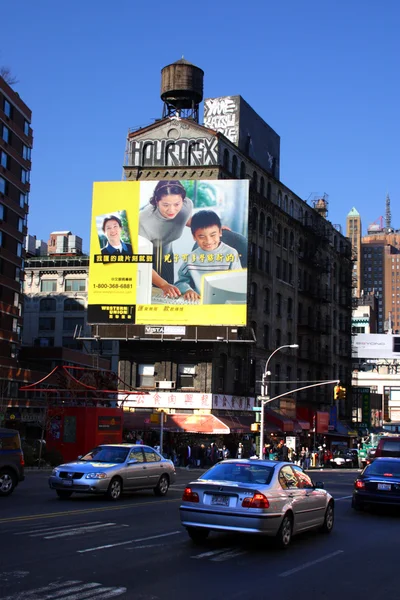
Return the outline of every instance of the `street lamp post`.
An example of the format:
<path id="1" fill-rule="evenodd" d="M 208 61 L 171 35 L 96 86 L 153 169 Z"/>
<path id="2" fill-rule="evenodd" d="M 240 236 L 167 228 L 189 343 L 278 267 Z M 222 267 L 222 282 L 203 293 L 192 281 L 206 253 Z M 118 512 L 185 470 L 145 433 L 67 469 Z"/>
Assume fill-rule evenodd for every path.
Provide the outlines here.
<path id="1" fill-rule="evenodd" d="M 264 434 L 264 411 L 265 405 L 269 401 L 267 377 L 271 374 L 268 370 L 269 363 L 273 356 L 279 351 L 285 348 L 297 349 L 300 346 L 297 344 L 289 344 L 287 345 L 283 345 L 274 350 L 267 360 L 265 367 L 264 373 L 262 374 L 261 397 L 261 402 L 260 437 L 260 454 L 259 458 L 263 460 Z"/>

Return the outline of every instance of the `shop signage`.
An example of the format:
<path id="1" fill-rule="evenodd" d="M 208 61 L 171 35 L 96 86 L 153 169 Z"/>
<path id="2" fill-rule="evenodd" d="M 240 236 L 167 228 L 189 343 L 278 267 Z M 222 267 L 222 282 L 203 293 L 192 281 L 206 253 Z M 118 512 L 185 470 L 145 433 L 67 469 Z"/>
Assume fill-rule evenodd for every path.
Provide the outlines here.
<path id="1" fill-rule="evenodd" d="M 255 397 L 240 396 L 219 394 L 213 394 L 213 409 L 227 410 L 232 411 L 253 411 L 255 404 Z"/>
<path id="2" fill-rule="evenodd" d="M 144 394 L 119 394 L 119 401 L 123 403 L 124 408 L 132 407 L 143 408 L 157 408 L 180 409 L 204 409 L 211 410 L 212 406 L 212 394 L 203 393 L 163 392 L 151 392 Z"/>

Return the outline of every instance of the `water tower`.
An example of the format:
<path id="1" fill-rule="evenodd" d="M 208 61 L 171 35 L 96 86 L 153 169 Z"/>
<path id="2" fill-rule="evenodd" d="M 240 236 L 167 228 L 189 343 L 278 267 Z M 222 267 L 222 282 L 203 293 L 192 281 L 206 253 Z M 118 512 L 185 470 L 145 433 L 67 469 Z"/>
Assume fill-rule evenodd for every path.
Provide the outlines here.
<path id="1" fill-rule="evenodd" d="M 167 117 L 176 116 L 182 118 L 191 119 L 198 123 L 199 117 L 199 105 L 203 98 L 203 82 L 204 74 L 203 70 L 190 63 L 183 58 L 163 68 L 161 72 L 161 98 L 164 102 L 163 113 L 163 118 Z"/>

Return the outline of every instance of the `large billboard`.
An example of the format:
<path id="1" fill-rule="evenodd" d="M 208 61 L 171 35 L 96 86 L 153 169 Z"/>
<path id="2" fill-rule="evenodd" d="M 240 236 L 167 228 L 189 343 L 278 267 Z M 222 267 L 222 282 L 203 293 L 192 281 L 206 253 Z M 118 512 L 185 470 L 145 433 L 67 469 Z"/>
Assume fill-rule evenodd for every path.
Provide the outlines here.
<path id="1" fill-rule="evenodd" d="M 378 359 L 382 358 L 393 359 L 400 357 L 400 335 L 384 334 L 358 334 L 353 336 L 352 341 L 352 357 L 355 358 Z"/>
<path id="2" fill-rule="evenodd" d="M 247 299 L 248 204 L 249 184 L 248 180 L 163 180 L 143 182 L 100 182 L 94 184 L 92 211 L 88 303 L 88 323 L 163 325 L 246 325 Z"/>

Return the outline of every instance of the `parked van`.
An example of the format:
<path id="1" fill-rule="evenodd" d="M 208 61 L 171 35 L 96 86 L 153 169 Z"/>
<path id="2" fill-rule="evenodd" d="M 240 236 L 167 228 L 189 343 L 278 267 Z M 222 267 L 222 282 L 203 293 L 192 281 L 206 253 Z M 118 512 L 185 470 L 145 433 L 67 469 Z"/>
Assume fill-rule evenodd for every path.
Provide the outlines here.
<path id="1" fill-rule="evenodd" d="M 375 454 L 373 458 L 384 457 L 400 458 L 400 437 L 390 436 L 382 437 L 378 443 Z"/>
<path id="2" fill-rule="evenodd" d="M 16 430 L 4 428 L 0 428 L 0 497 L 10 495 L 18 484 L 20 482 L 24 480 L 24 459 L 19 432 Z"/>

